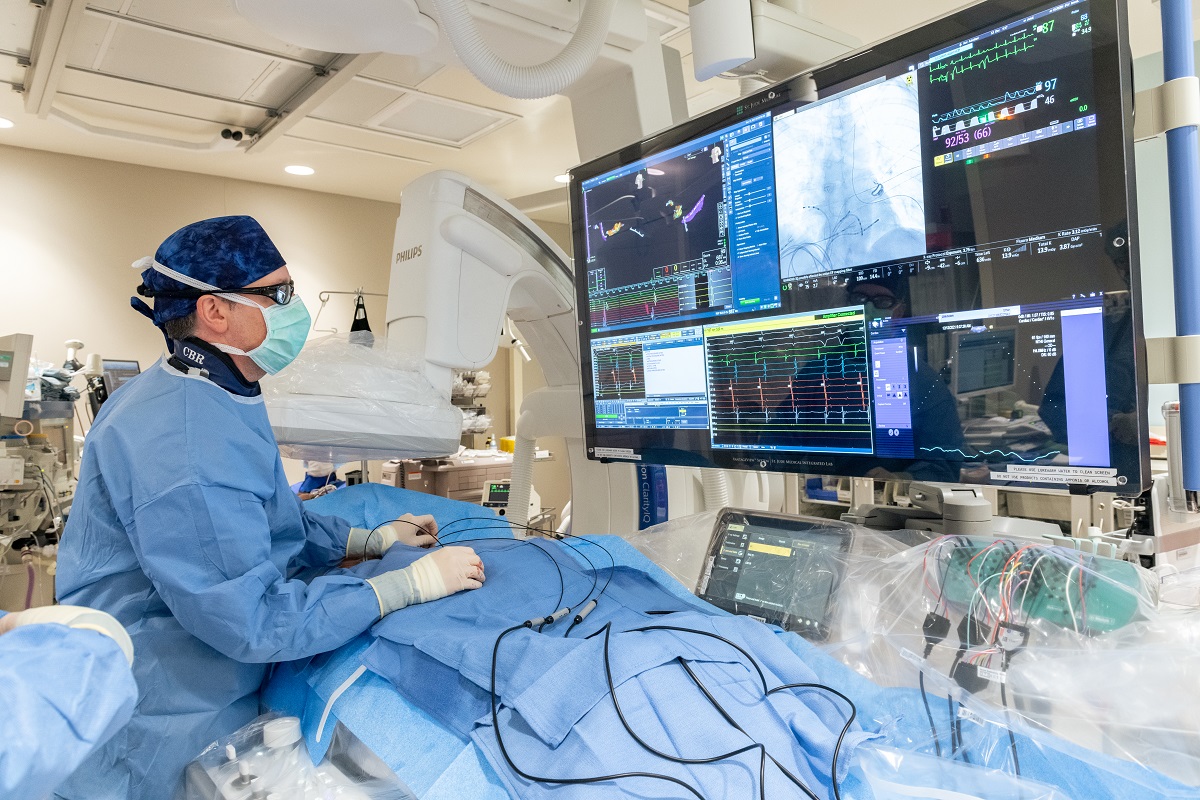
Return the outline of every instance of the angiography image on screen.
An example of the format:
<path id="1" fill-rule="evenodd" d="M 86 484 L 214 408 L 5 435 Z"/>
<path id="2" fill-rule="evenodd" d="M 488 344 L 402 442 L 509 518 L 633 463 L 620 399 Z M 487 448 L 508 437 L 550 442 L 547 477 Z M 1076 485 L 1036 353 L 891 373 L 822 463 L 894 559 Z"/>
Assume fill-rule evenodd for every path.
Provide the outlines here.
<path id="1" fill-rule="evenodd" d="M 776 117 L 774 124 L 781 274 L 784 280 L 924 254 L 926 250 L 926 223 L 924 209 L 917 77 L 913 73 L 857 89 Z"/>

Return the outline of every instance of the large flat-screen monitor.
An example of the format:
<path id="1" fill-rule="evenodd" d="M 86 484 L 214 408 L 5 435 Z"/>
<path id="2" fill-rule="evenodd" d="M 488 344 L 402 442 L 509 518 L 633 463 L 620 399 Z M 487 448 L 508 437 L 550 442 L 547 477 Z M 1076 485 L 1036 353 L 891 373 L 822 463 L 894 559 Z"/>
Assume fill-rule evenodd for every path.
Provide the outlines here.
<path id="1" fill-rule="evenodd" d="M 571 195 L 587 448 L 590 458 L 666 464 L 1007 484 L 1065 485 L 1130 493 L 1142 490 L 1149 478 L 1132 160 L 1132 95 L 1124 0 L 990 0 L 573 169 Z"/>

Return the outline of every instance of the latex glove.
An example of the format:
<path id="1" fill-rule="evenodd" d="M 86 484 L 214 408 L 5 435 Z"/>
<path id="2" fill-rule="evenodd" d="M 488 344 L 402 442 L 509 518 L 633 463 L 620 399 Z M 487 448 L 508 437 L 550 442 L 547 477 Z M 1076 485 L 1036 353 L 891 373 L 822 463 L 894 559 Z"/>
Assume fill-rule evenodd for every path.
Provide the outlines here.
<path id="1" fill-rule="evenodd" d="M 358 528 L 352 528 L 347 541 L 346 553 L 348 557 L 365 559 L 381 557 L 393 544 L 400 543 L 410 546 L 428 548 L 437 543 L 436 535 L 438 530 L 437 522 L 432 515 L 419 515 L 405 514 L 391 523 L 380 526 L 373 530 Z"/>
<path id="2" fill-rule="evenodd" d="M 483 562 L 471 547 L 452 546 L 440 548 L 419 559 L 406 568 L 389 571 L 368 580 L 377 595 L 382 617 L 409 605 L 440 599 L 463 590 L 480 588 L 485 579 Z"/>
<path id="3" fill-rule="evenodd" d="M 0 636 L 19 627 L 34 624 L 60 624 L 71 628 L 91 630 L 109 637 L 116 642 L 131 665 L 133 661 L 133 646 L 132 641 L 125 629 L 115 618 L 105 612 L 85 607 L 66 605 L 56 605 L 38 607 L 7 614 L 0 618 Z"/>

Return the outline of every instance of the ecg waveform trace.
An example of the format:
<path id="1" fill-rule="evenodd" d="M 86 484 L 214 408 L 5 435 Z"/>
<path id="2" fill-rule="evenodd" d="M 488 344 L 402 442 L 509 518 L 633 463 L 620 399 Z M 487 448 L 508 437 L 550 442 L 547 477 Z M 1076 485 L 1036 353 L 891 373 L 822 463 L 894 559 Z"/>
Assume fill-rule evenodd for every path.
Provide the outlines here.
<path id="1" fill-rule="evenodd" d="M 931 83 L 947 83 L 968 72 L 980 69 L 986 70 L 989 65 L 1033 50 L 1038 37 L 1028 31 L 1020 31 L 987 48 L 977 50 L 973 49 L 959 56 L 930 65 L 929 76 Z"/>
<path id="2" fill-rule="evenodd" d="M 596 349 L 593 358 L 594 384 L 596 392 L 596 400 L 630 399 L 644 399 L 646 390 L 643 351 L 641 345 L 633 344 Z"/>
<path id="3" fill-rule="evenodd" d="M 957 448 L 948 449 L 940 447 L 921 447 L 920 450 L 925 452 L 960 455 L 966 458 L 983 458 L 987 456 L 999 455 L 1005 458 L 1016 459 L 1026 463 L 1033 463 L 1045 459 L 1049 459 L 1061 454 L 1056 450 L 1031 458 L 1026 457 L 1017 452 L 1000 450 L 983 450 L 973 453 L 969 453 Z"/>
<path id="4" fill-rule="evenodd" d="M 870 453 L 872 442 L 871 400 L 865 331 L 861 317 L 851 322 L 820 322 L 813 325 L 715 335 L 707 338 L 710 414 L 713 444 Z"/>
<path id="5" fill-rule="evenodd" d="M 593 328 L 632 323 L 647 322 L 676 317 L 680 314 L 679 284 L 668 281 L 657 285 L 625 291 L 606 297 L 594 297 L 589 300 L 590 323 Z"/>

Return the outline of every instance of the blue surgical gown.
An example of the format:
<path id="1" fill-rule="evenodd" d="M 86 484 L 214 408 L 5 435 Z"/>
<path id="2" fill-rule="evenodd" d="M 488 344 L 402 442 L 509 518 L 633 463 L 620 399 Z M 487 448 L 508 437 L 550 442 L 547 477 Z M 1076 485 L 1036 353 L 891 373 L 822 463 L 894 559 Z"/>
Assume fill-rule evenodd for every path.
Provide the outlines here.
<path id="1" fill-rule="evenodd" d="M 5 688 L 4 713 L 0 715 L 0 797 L 32 800 L 44 798 L 92 752 L 130 719 L 138 691 L 125 656 L 117 643 L 101 633 L 54 624 L 30 624 L 0 636 L 0 684 Z"/>
<path id="2" fill-rule="evenodd" d="M 259 689 L 271 663 L 302 658 L 339 647 L 368 628 L 381 615 L 377 596 L 364 579 L 340 572 L 300 581 L 296 572 L 334 566 L 344 555 L 349 523 L 307 511 L 289 488 L 262 400 L 233 395 L 199 375 L 185 375 L 162 361 L 127 384 L 106 403 L 87 437 L 73 509 L 59 550 L 57 588 L 59 601 L 101 609 L 115 616 L 131 635 L 137 655 L 134 671 L 140 691 L 132 721 L 57 790 L 62 798 L 162 800 L 173 795 L 186 765 L 208 744 L 250 722 L 259 712 Z"/>

